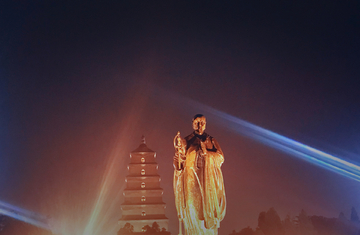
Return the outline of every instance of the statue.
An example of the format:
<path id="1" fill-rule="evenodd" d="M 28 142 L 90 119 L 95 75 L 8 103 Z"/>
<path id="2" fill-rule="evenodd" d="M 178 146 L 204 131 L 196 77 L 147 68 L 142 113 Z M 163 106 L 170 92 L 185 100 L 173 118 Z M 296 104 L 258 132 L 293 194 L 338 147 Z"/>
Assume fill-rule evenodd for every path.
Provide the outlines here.
<path id="1" fill-rule="evenodd" d="M 183 139 L 180 136 L 180 132 L 178 132 L 174 139 L 175 154 L 174 159 L 174 180 L 173 184 L 174 190 L 176 207 L 180 223 L 179 228 L 179 234 L 181 234 L 181 223 L 182 221 L 187 235 L 217 235 L 220 224 L 225 215 L 226 207 L 225 191 L 221 169 L 221 166 L 224 161 L 223 153 L 217 141 L 211 136 L 205 133 L 206 121 L 205 117 L 199 113 L 193 117 L 193 126 L 194 132 Z"/>

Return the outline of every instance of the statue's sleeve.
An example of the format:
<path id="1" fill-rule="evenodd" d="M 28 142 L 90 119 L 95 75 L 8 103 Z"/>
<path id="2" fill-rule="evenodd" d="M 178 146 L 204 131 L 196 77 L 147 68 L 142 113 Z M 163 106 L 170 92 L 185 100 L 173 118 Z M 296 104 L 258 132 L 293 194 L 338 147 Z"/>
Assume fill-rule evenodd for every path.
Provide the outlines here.
<path id="1" fill-rule="evenodd" d="M 224 218 L 226 211 L 226 202 L 225 191 L 222 172 L 221 171 L 221 166 L 224 161 L 223 153 L 217 141 L 212 137 L 212 141 L 214 148 L 215 152 L 211 151 L 208 152 L 208 155 L 205 159 L 205 169 L 204 173 L 205 181 L 205 186 L 204 195 L 205 199 L 203 204 L 204 210 L 205 228 L 218 228 L 220 221 Z"/>
<path id="2" fill-rule="evenodd" d="M 184 199 L 185 194 L 184 189 L 184 181 L 183 183 L 184 177 L 181 171 L 174 170 L 173 186 L 174 190 L 175 200 L 175 204 L 178 214 L 178 218 L 184 219 L 184 210 L 185 206 Z"/>
<path id="3" fill-rule="evenodd" d="M 220 154 L 212 152 L 205 158 L 205 170 L 204 174 L 205 180 L 205 186 L 204 195 L 205 199 L 203 204 L 204 210 L 205 228 L 218 228 L 221 220 L 224 218 L 226 211 L 226 205 L 225 190 L 224 186 L 223 177 L 220 167 L 217 162 L 219 158 L 221 158 Z"/>
<path id="4" fill-rule="evenodd" d="M 214 150 L 215 148 L 217 154 L 215 156 L 215 162 L 218 167 L 220 167 L 224 161 L 224 155 L 219 144 L 216 139 L 212 137 L 211 140 L 214 147 Z"/>

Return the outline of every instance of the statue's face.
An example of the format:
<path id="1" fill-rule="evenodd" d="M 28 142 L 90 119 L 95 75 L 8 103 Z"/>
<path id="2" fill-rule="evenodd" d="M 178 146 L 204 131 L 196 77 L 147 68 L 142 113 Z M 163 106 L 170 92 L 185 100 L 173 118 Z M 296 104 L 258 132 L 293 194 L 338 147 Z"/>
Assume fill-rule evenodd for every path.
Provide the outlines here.
<path id="1" fill-rule="evenodd" d="M 202 117 L 199 117 L 193 120 L 193 129 L 194 129 L 196 134 L 202 135 L 204 133 L 206 126 L 206 119 L 203 115 Z"/>

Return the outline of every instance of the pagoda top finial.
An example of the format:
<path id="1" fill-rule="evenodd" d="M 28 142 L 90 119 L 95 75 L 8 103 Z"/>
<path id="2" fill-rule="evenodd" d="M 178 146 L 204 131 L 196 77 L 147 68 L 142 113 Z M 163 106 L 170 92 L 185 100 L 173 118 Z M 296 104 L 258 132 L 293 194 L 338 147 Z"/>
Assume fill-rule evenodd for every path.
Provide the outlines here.
<path id="1" fill-rule="evenodd" d="M 156 153 L 153 150 L 149 149 L 146 145 L 145 137 L 146 136 L 142 135 L 142 138 L 140 146 L 131 153 L 143 152 L 147 152 Z"/>
<path id="2" fill-rule="evenodd" d="M 141 140 L 141 144 L 146 144 L 145 136 L 143 135 L 142 134 Z"/>

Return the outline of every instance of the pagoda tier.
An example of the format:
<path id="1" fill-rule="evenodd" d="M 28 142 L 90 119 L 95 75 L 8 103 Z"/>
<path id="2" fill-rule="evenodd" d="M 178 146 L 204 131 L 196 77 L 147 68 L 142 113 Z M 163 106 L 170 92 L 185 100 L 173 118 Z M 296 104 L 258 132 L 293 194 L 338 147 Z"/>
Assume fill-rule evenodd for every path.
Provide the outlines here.
<path id="1" fill-rule="evenodd" d="M 134 226 L 134 232 L 143 232 L 143 227 L 147 225 L 151 226 L 155 222 L 162 228 L 168 229 L 168 219 L 165 215 L 165 210 L 166 206 L 162 198 L 163 190 L 160 186 L 161 177 L 158 173 L 158 165 L 156 161 L 156 153 L 147 147 L 144 138 L 139 147 L 130 153 L 130 162 L 128 166 L 128 174 L 125 179 L 126 183 L 126 187 L 123 192 L 124 197 L 124 201 L 121 206 L 122 216 L 119 221 L 120 227 L 124 227 L 127 222 Z"/>

